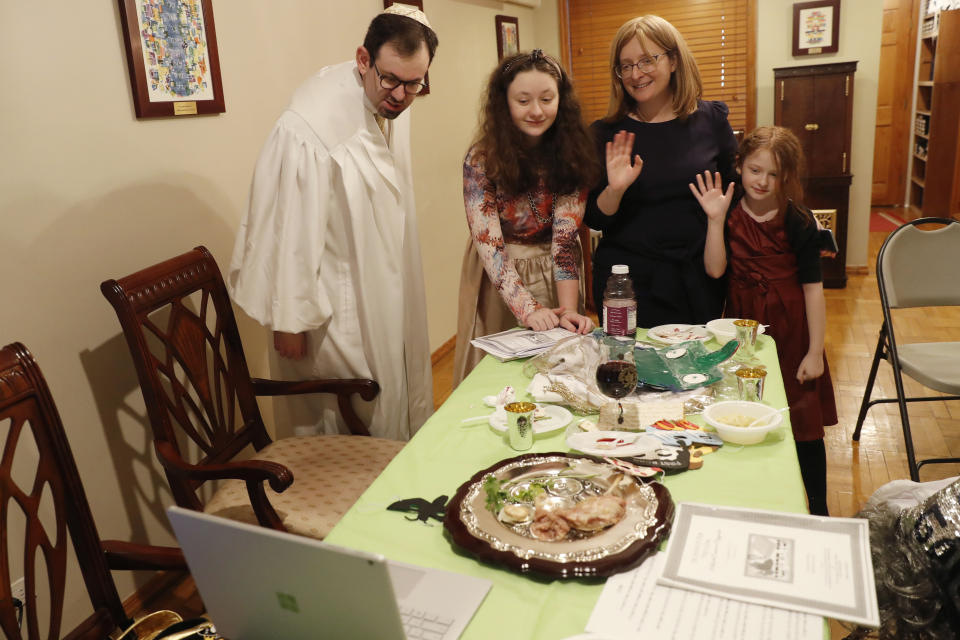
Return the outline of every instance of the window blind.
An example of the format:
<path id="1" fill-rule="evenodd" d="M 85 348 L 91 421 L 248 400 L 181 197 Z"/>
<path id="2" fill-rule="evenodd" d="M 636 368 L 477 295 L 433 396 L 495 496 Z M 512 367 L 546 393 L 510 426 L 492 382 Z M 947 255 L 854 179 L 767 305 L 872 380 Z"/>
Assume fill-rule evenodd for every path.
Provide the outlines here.
<path id="1" fill-rule="evenodd" d="M 565 50 L 562 58 L 575 79 L 578 94 L 583 104 L 585 118 L 589 123 L 607 114 L 610 93 L 609 54 L 610 46 L 618 28 L 630 18 L 647 14 L 659 15 L 673 24 L 683 36 L 697 61 L 704 87 L 703 100 L 723 100 L 730 109 L 729 121 L 734 130 L 751 130 L 755 123 L 755 0 L 561 0 L 560 7 Z"/>

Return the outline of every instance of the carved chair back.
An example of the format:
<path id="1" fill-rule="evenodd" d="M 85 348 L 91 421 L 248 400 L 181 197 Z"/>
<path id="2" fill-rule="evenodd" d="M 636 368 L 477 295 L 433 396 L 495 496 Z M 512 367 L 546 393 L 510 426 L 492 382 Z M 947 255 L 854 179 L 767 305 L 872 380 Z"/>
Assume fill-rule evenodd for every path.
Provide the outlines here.
<path id="1" fill-rule="evenodd" d="M 257 405 L 234 314 L 221 274 L 213 257 L 205 247 L 198 248 L 117 280 L 106 280 L 100 290 L 115 309 L 132 356 L 143 394 L 156 448 L 166 473 L 176 504 L 200 511 L 204 502 L 197 489 L 204 481 L 186 477 L 170 466 L 170 460 L 183 460 L 182 465 L 216 465 L 228 462 L 249 445 L 259 450 L 271 442 Z"/>
<path id="2" fill-rule="evenodd" d="M 111 575 L 69 445 L 57 410 L 42 373 L 28 350 L 21 344 L 15 343 L 0 349 L 0 629 L 10 640 L 66 637 L 61 631 L 67 571 L 68 546 L 71 540 L 95 612 L 66 638 L 100 639 L 129 623 Z M 22 622 L 18 620 L 18 608 L 13 605 L 11 583 L 24 578 L 25 604 Z M 42 610 L 49 615 L 41 617 L 38 612 Z"/>

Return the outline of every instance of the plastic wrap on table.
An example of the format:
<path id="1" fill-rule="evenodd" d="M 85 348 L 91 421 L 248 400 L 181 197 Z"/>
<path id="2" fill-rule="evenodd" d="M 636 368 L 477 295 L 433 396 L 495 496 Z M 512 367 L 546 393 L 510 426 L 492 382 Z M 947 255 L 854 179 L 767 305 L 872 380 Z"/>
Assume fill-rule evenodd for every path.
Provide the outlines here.
<path id="1" fill-rule="evenodd" d="M 709 351 L 700 341 L 689 341 L 665 348 L 655 349 L 644 348 L 636 350 L 634 355 L 639 379 L 644 386 L 675 391 L 683 391 L 713 384 L 723 379 L 723 374 L 719 368 L 720 364 L 730 359 L 737 349 L 738 345 L 737 341 L 730 341 L 716 351 Z"/>
<path id="2" fill-rule="evenodd" d="M 575 411 L 582 414 L 599 412 L 601 406 L 610 400 L 598 390 L 596 382 L 596 370 L 602 360 L 597 337 L 593 334 L 583 336 L 575 336 L 562 340 L 549 350 L 530 359 L 524 365 L 524 374 L 534 379 L 527 390 L 533 398 L 550 397 L 551 401 L 566 405 Z"/>

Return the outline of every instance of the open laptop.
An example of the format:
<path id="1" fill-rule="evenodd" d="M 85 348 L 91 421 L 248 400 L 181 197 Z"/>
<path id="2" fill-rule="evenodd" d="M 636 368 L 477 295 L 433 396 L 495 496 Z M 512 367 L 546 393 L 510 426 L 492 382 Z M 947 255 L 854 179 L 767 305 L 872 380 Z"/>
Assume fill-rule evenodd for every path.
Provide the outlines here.
<path id="1" fill-rule="evenodd" d="M 457 640 L 492 585 L 490 580 L 395 562 L 384 557 L 254 525 L 242 523 L 174 506 L 167 509 L 168 516 L 210 617 L 223 637 L 235 640 L 346 638 L 385 640 L 419 638 Z"/>

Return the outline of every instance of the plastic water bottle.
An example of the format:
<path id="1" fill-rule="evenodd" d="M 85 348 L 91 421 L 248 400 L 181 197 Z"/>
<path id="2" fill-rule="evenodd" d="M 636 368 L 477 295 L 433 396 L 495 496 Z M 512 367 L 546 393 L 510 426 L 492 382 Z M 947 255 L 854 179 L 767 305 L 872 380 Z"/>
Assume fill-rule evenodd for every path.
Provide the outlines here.
<path id="1" fill-rule="evenodd" d="M 603 298 L 603 310 L 602 324 L 604 332 L 608 335 L 634 337 L 636 329 L 636 317 L 637 305 L 628 266 L 620 264 L 612 266 L 612 272 L 607 281 Z"/>

